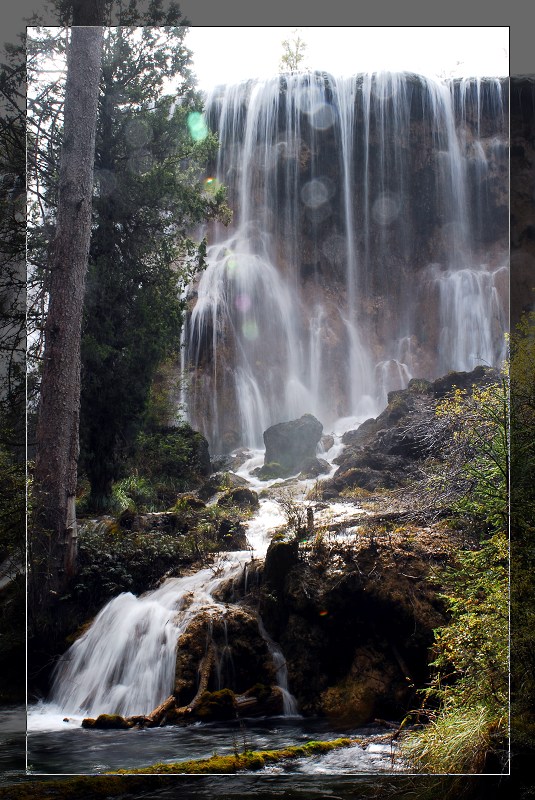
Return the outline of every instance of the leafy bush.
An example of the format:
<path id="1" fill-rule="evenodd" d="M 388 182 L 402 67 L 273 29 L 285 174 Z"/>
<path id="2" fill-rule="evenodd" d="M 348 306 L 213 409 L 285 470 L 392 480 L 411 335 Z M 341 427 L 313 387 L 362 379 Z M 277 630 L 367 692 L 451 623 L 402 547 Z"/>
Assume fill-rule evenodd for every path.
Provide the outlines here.
<path id="1" fill-rule="evenodd" d="M 442 587 L 441 597 L 449 614 L 449 622 L 435 632 L 433 679 L 425 694 L 426 700 L 438 703 L 432 722 L 421 731 L 411 735 L 404 744 L 404 753 L 418 769 L 431 772 L 482 772 L 492 758 L 496 772 L 504 766 L 508 711 L 509 621 L 509 545 L 507 536 L 509 453 L 509 398 L 507 369 L 503 371 L 501 381 L 482 387 L 475 386 L 470 394 L 457 389 L 437 405 L 437 415 L 452 433 L 446 455 L 445 481 L 455 482 L 455 490 L 450 496 L 452 508 L 462 514 L 466 523 L 479 532 L 474 549 L 457 550 L 453 563 L 433 577 Z"/>
<path id="2" fill-rule="evenodd" d="M 146 590 L 152 586 L 168 571 L 190 557 L 187 543 L 180 537 L 154 531 L 147 533 L 130 532 L 121 530 L 117 525 L 102 523 L 95 525 L 87 523 L 80 529 L 79 540 L 79 570 L 71 592 L 75 600 L 87 609 L 98 608 L 114 596 L 122 592 L 129 591 L 137 594 Z"/>
<path id="3" fill-rule="evenodd" d="M 444 419 L 452 435 L 446 448 L 448 470 L 444 478 L 450 485 L 455 484 L 458 494 L 452 506 L 489 531 L 500 530 L 507 525 L 509 506 L 508 484 L 509 464 L 509 379 L 508 366 L 504 365 L 500 380 L 484 386 L 474 386 L 470 393 L 461 389 L 456 389 L 438 404 L 436 410 L 437 417 Z"/>

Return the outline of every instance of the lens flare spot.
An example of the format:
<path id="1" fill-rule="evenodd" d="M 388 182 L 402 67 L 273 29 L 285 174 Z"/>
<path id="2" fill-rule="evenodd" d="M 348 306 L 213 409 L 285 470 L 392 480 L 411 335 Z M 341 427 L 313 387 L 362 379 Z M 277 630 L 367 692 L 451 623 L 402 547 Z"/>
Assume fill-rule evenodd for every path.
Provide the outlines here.
<path id="1" fill-rule="evenodd" d="M 215 177 L 209 177 L 204 180 L 204 191 L 205 195 L 211 196 L 215 195 L 219 188 L 221 184 Z"/>
<path id="2" fill-rule="evenodd" d="M 187 118 L 187 122 L 191 137 L 196 141 L 202 141 L 208 136 L 208 128 L 203 114 L 199 112 L 190 112 Z"/>
<path id="3" fill-rule="evenodd" d="M 238 310 L 243 313 L 247 312 L 250 308 L 252 303 L 251 302 L 251 298 L 246 294 L 241 294 L 236 297 L 235 301 L 235 305 Z"/>
<path id="4" fill-rule="evenodd" d="M 326 610 L 322 610 L 319 612 L 319 616 L 323 617 L 328 616 L 328 611 Z"/>
<path id="5" fill-rule="evenodd" d="M 327 103 L 319 103 L 313 107 L 309 115 L 310 125 L 317 130 L 327 130 L 334 124 L 335 118 L 335 114 L 332 106 Z"/>
<path id="6" fill-rule="evenodd" d="M 375 221 L 381 225 L 387 225 L 393 222 L 398 216 L 400 212 L 400 202 L 396 196 L 388 193 L 383 193 L 375 201 L 372 207 L 372 214 Z"/>
<path id="7" fill-rule="evenodd" d="M 226 269 L 229 275 L 234 275 L 232 274 L 236 272 L 238 265 L 237 259 L 235 257 L 231 252 L 226 259 Z"/>
<path id="8" fill-rule="evenodd" d="M 304 184 L 301 190 L 301 199 L 306 206 L 314 209 L 319 207 L 328 201 L 332 193 L 329 183 L 326 179 L 313 179 Z"/>
<path id="9" fill-rule="evenodd" d="M 258 338 L 258 328 L 256 322 L 253 320 L 248 320 L 243 323 L 242 328 L 242 332 L 244 337 L 249 340 L 252 341 Z"/>

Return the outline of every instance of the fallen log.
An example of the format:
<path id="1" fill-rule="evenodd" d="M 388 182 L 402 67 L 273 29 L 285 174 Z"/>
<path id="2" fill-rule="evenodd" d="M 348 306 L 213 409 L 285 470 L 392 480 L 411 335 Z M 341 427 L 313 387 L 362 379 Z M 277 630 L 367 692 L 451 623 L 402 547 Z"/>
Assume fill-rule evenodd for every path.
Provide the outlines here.
<path id="1" fill-rule="evenodd" d="M 156 727 L 160 724 L 169 710 L 175 707 L 175 699 L 174 695 L 171 695 L 161 704 L 148 715 L 145 718 L 145 727 Z"/>

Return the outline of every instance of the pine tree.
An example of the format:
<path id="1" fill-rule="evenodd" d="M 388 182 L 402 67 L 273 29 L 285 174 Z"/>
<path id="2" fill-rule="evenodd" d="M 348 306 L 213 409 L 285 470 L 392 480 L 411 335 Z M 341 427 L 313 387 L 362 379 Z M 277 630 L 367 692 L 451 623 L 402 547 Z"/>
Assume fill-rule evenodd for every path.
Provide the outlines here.
<path id="1" fill-rule="evenodd" d="M 180 27 L 109 30 L 105 45 L 96 156 L 96 182 L 95 213 L 85 311 L 82 354 L 83 365 L 81 426 L 84 468 L 91 485 L 91 506 L 101 508 L 108 504 L 113 483 L 139 429 L 157 366 L 178 351 L 184 304 L 180 294 L 202 262 L 204 244 L 196 245 L 189 234 L 200 223 L 227 215 L 223 189 L 209 189 L 203 180 L 207 163 L 215 153 L 216 141 L 203 124 L 200 96 L 194 91 L 189 64 L 190 53 L 183 43 L 186 30 Z M 177 100 L 163 93 L 165 80 L 175 81 Z"/>
<path id="2" fill-rule="evenodd" d="M 79 401 L 80 397 L 80 342 L 83 300 L 90 238 L 95 134 L 103 30 L 97 27 L 73 28 L 70 44 L 65 95 L 64 126 L 59 177 L 59 190 L 54 242 L 51 252 L 49 298 L 45 332 L 45 345 L 36 440 L 37 447 L 34 477 L 36 492 L 36 528 L 32 543 L 33 566 L 32 583 L 34 604 L 46 604 L 48 596 L 59 591 L 74 568 L 76 533 L 74 501 L 77 481 Z"/>

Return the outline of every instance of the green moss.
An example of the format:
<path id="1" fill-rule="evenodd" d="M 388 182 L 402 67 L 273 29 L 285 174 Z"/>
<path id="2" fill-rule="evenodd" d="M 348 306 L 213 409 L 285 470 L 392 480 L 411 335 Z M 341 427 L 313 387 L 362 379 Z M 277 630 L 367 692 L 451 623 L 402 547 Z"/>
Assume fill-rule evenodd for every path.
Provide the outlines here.
<path id="1" fill-rule="evenodd" d="M 288 473 L 288 470 L 286 470 L 277 462 L 269 462 L 261 467 L 258 473 L 258 477 L 262 480 L 270 480 L 272 479 L 286 477 Z"/>
<path id="2" fill-rule="evenodd" d="M 221 720 L 234 718 L 236 715 L 236 704 L 234 692 L 227 688 L 214 692 L 204 692 L 201 696 L 199 704 L 195 707 L 195 714 L 202 719 L 214 719 Z"/>
<path id="3" fill-rule="evenodd" d="M 335 749 L 349 746 L 355 743 L 355 740 L 348 738 L 340 738 L 332 741 L 312 741 L 305 744 L 271 751 L 247 751 L 241 754 L 235 754 L 224 756 L 216 754 L 208 759 L 194 760 L 164 764 L 156 764 L 148 767 L 131 770 L 118 770 L 119 774 L 160 774 L 164 773 L 183 774 L 230 774 L 245 770 L 257 771 L 269 763 L 276 763 L 288 759 L 311 756 L 329 752 Z"/>
<path id="4" fill-rule="evenodd" d="M 260 703 L 264 702 L 270 697 L 271 693 L 271 687 L 261 683 L 257 683 L 247 691 L 246 695 L 250 696 L 254 696 Z"/>
<path id="5" fill-rule="evenodd" d="M 125 796 L 125 790 L 132 794 L 137 790 L 146 789 L 147 785 L 145 778 L 148 774 L 153 775 L 151 782 L 152 791 L 159 787 L 169 785 L 166 775 L 177 774 L 230 774 L 246 770 L 259 771 L 268 763 L 275 763 L 288 759 L 317 755 L 354 744 L 355 740 L 347 738 L 340 738 L 333 741 L 312 741 L 302 745 L 271 751 L 247 751 L 241 754 L 225 756 L 215 755 L 207 759 L 193 760 L 168 764 L 158 764 L 133 770 L 119 770 L 113 774 L 86 776 L 80 776 L 75 778 L 45 781 L 32 781 L 0 787 L 0 798 L 8 800 L 42 800 L 46 797 L 61 800 L 78 800 L 81 796 L 88 800 Z M 129 775 L 128 784 L 125 784 L 124 775 Z"/>

